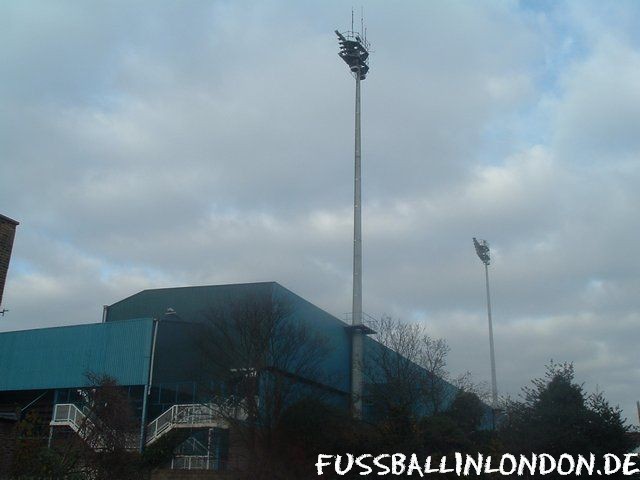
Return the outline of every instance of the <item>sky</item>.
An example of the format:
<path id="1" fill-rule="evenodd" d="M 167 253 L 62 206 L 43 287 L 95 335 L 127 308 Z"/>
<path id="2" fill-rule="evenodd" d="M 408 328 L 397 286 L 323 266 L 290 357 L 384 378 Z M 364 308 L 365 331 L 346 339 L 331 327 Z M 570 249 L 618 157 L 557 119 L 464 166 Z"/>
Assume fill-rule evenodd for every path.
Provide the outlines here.
<path id="1" fill-rule="evenodd" d="M 341 1 L 50 1 L 15 1 L 0 3 L 0 212 L 19 221 L 3 304 L 10 311 L 0 319 L 0 331 L 100 321 L 103 306 L 146 288 L 274 280 L 342 319 L 351 308 L 354 80 L 338 56 L 334 30 L 350 28 L 351 5 Z M 449 368 L 454 374 L 470 370 L 477 382 L 490 380 L 484 270 L 471 244 L 473 236 L 489 240 L 492 256 L 490 270 L 499 393 L 517 398 L 521 386 L 542 375 L 549 360 L 575 362 L 576 377 L 590 391 L 600 390 L 637 425 L 635 406 L 639 393 L 640 270 L 638 209 L 640 196 L 640 3 L 632 1 L 378 1 L 363 1 L 368 37 L 373 46 L 370 74 L 363 83 L 363 268 L 364 310 L 375 318 L 384 315 L 425 325 L 432 336 L 445 338 L 450 343 Z"/>

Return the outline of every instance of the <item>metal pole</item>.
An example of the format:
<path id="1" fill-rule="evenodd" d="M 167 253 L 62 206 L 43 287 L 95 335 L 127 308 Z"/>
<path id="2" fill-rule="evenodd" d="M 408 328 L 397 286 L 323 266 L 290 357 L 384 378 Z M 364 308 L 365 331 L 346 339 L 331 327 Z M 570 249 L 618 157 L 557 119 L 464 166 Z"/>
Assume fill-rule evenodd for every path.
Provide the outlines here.
<path id="1" fill-rule="evenodd" d="M 358 326 L 362 324 L 362 243 L 361 220 L 361 102 L 360 91 L 361 77 L 359 69 L 356 73 L 355 125 L 355 164 L 354 187 L 354 243 L 353 266 L 353 291 L 352 314 L 352 326 Z M 362 333 L 359 328 L 354 328 L 352 338 L 352 407 L 354 417 L 359 419 L 362 415 L 362 376 L 363 344 Z"/>
<path id="2" fill-rule="evenodd" d="M 54 390 L 53 407 L 52 416 L 54 420 L 55 418 L 56 408 L 58 397 L 58 389 Z M 49 435 L 47 445 L 48 449 L 51 449 L 53 438 L 54 427 L 50 425 L 49 431 Z"/>
<path id="3" fill-rule="evenodd" d="M 490 351 L 492 386 L 492 405 L 495 416 L 495 411 L 498 407 L 498 396 L 495 361 L 494 345 L 492 320 L 490 294 L 488 266 L 485 262 L 485 273 L 486 287 L 487 301 L 488 321 L 489 329 Z"/>
<path id="4" fill-rule="evenodd" d="M 148 402 L 151 391 L 151 387 L 153 379 L 153 372 L 158 325 L 158 321 L 154 318 L 153 323 L 153 328 L 151 349 L 151 353 L 149 361 L 149 370 L 147 380 L 144 387 L 140 431 L 140 439 L 139 450 L 141 454 L 144 450 L 146 445 L 146 433 L 148 410 Z"/>

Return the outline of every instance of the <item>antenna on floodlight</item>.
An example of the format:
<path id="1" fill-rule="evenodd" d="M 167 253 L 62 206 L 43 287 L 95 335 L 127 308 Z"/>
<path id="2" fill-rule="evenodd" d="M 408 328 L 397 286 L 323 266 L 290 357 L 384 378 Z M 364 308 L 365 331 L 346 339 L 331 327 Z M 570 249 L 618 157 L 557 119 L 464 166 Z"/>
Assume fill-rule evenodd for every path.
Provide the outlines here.
<path id="1" fill-rule="evenodd" d="M 353 278 L 352 323 L 350 329 L 352 333 L 351 384 L 351 403 L 353 416 L 360 419 L 362 415 L 363 351 L 363 335 L 373 333 L 370 329 L 363 325 L 362 316 L 362 240 L 361 215 L 361 81 L 365 79 L 368 72 L 369 45 L 364 34 L 364 25 L 363 14 L 361 18 L 361 32 L 355 32 L 353 26 L 353 8 L 351 31 L 343 32 L 335 31 L 339 41 L 339 56 L 346 63 L 355 79 L 356 83 L 355 100 L 355 143 L 354 162 L 355 166 L 354 183 L 354 233 Z"/>
<path id="2" fill-rule="evenodd" d="M 494 411 L 494 424 L 495 422 L 495 412 L 498 408 L 498 395 L 496 374 L 494 344 L 492 319 L 489 282 L 488 267 L 490 264 L 490 248 L 488 242 L 485 240 L 477 240 L 474 236 L 473 241 L 477 255 L 485 266 L 485 277 L 487 304 L 490 348 L 491 373 L 492 379 L 492 407 Z"/>

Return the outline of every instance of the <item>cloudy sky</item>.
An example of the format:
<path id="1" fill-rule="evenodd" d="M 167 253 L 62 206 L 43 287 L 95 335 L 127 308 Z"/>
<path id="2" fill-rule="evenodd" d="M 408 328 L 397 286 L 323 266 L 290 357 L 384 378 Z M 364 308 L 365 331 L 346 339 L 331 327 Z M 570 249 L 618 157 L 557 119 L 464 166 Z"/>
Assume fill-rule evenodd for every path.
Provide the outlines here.
<path id="1" fill-rule="evenodd" d="M 353 111 L 354 82 L 338 56 L 334 30 L 350 27 L 350 5 L 342 1 L 303 2 L 297 1 L 2 1 L 0 21 L 0 212 L 20 221 L 4 301 L 10 312 L 0 320 L 0 331 L 100 321 L 102 306 L 145 288 L 275 280 L 339 317 L 350 310 L 352 237 Z M 639 355 L 640 231 L 636 212 L 640 203 L 640 2 L 390 1 L 364 3 L 369 38 L 374 46 L 370 74 L 363 86 L 364 303 L 366 312 L 425 323 L 433 335 L 447 338 L 452 372 L 471 370 L 477 380 L 489 380 L 488 345 L 482 265 L 474 254 L 472 236 L 489 239 L 494 259 L 491 268 L 499 389 L 514 396 L 530 378 L 541 375 L 549 359 L 575 362 L 578 379 L 621 405 L 634 424 L 640 377 Z"/>

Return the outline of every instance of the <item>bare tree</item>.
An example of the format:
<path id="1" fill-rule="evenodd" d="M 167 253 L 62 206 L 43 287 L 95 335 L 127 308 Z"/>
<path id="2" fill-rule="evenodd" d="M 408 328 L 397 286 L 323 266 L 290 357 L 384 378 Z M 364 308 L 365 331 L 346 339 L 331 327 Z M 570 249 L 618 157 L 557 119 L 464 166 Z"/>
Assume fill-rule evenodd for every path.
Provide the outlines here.
<path id="1" fill-rule="evenodd" d="M 451 388 L 448 382 L 449 377 L 449 373 L 446 369 L 447 356 L 450 352 L 450 348 L 444 339 L 432 339 L 426 332 L 425 328 L 421 326 L 421 333 L 420 337 L 421 351 L 420 365 L 426 370 L 427 374 L 425 377 L 425 389 L 424 393 L 429 402 L 432 413 L 440 413 L 442 409 L 450 399 L 449 396 Z"/>
<path id="2" fill-rule="evenodd" d="M 453 379 L 447 369 L 447 356 L 451 350 L 444 339 L 431 338 L 424 325 L 407 323 L 385 316 L 374 325 L 377 334 L 365 370 L 369 386 L 369 401 L 382 410 L 383 415 L 402 415 L 412 417 L 441 413 L 450 403 L 459 389 L 469 390 L 473 393 L 481 390 L 481 386 L 473 384 L 469 372 Z"/>
<path id="3" fill-rule="evenodd" d="M 367 353 L 364 369 L 365 376 L 368 386 L 367 391 L 368 401 L 381 416 L 409 417 L 413 415 L 416 404 L 416 399 L 420 398 L 424 392 L 425 372 L 419 365 L 423 356 L 423 333 L 419 325 L 410 325 L 388 317 L 384 317 L 375 324 L 378 343 L 373 343 L 373 350 Z"/>
<path id="4" fill-rule="evenodd" d="M 265 295 L 245 295 L 240 298 L 230 299 L 221 307 L 211 310 L 206 316 L 206 327 L 198 342 L 206 362 L 207 377 L 223 381 L 229 390 L 236 406 L 241 408 L 245 414 L 239 417 L 230 410 L 226 420 L 230 423 L 232 437 L 237 439 L 244 453 L 243 467 L 252 478 L 277 478 L 277 463 L 274 453 L 278 445 L 277 428 L 287 407 L 309 395 L 316 397 L 323 392 L 322 383 L 328 381 L 322 367 L 330 350 L 327 339 L 312 331 L 295 313 L 293 306 L 288 300 Z"/>
<path id="5" fill-rule="evenodd" d="M 480 400 L 488 405 L 491 401 L 491 394 L 488 382 L 485 381 L 481 382 L 477 382 L 474 380 L 470 371 L 466 371 L 449 380 L 459 390 L 473 394 L 479 398 Z"/>

